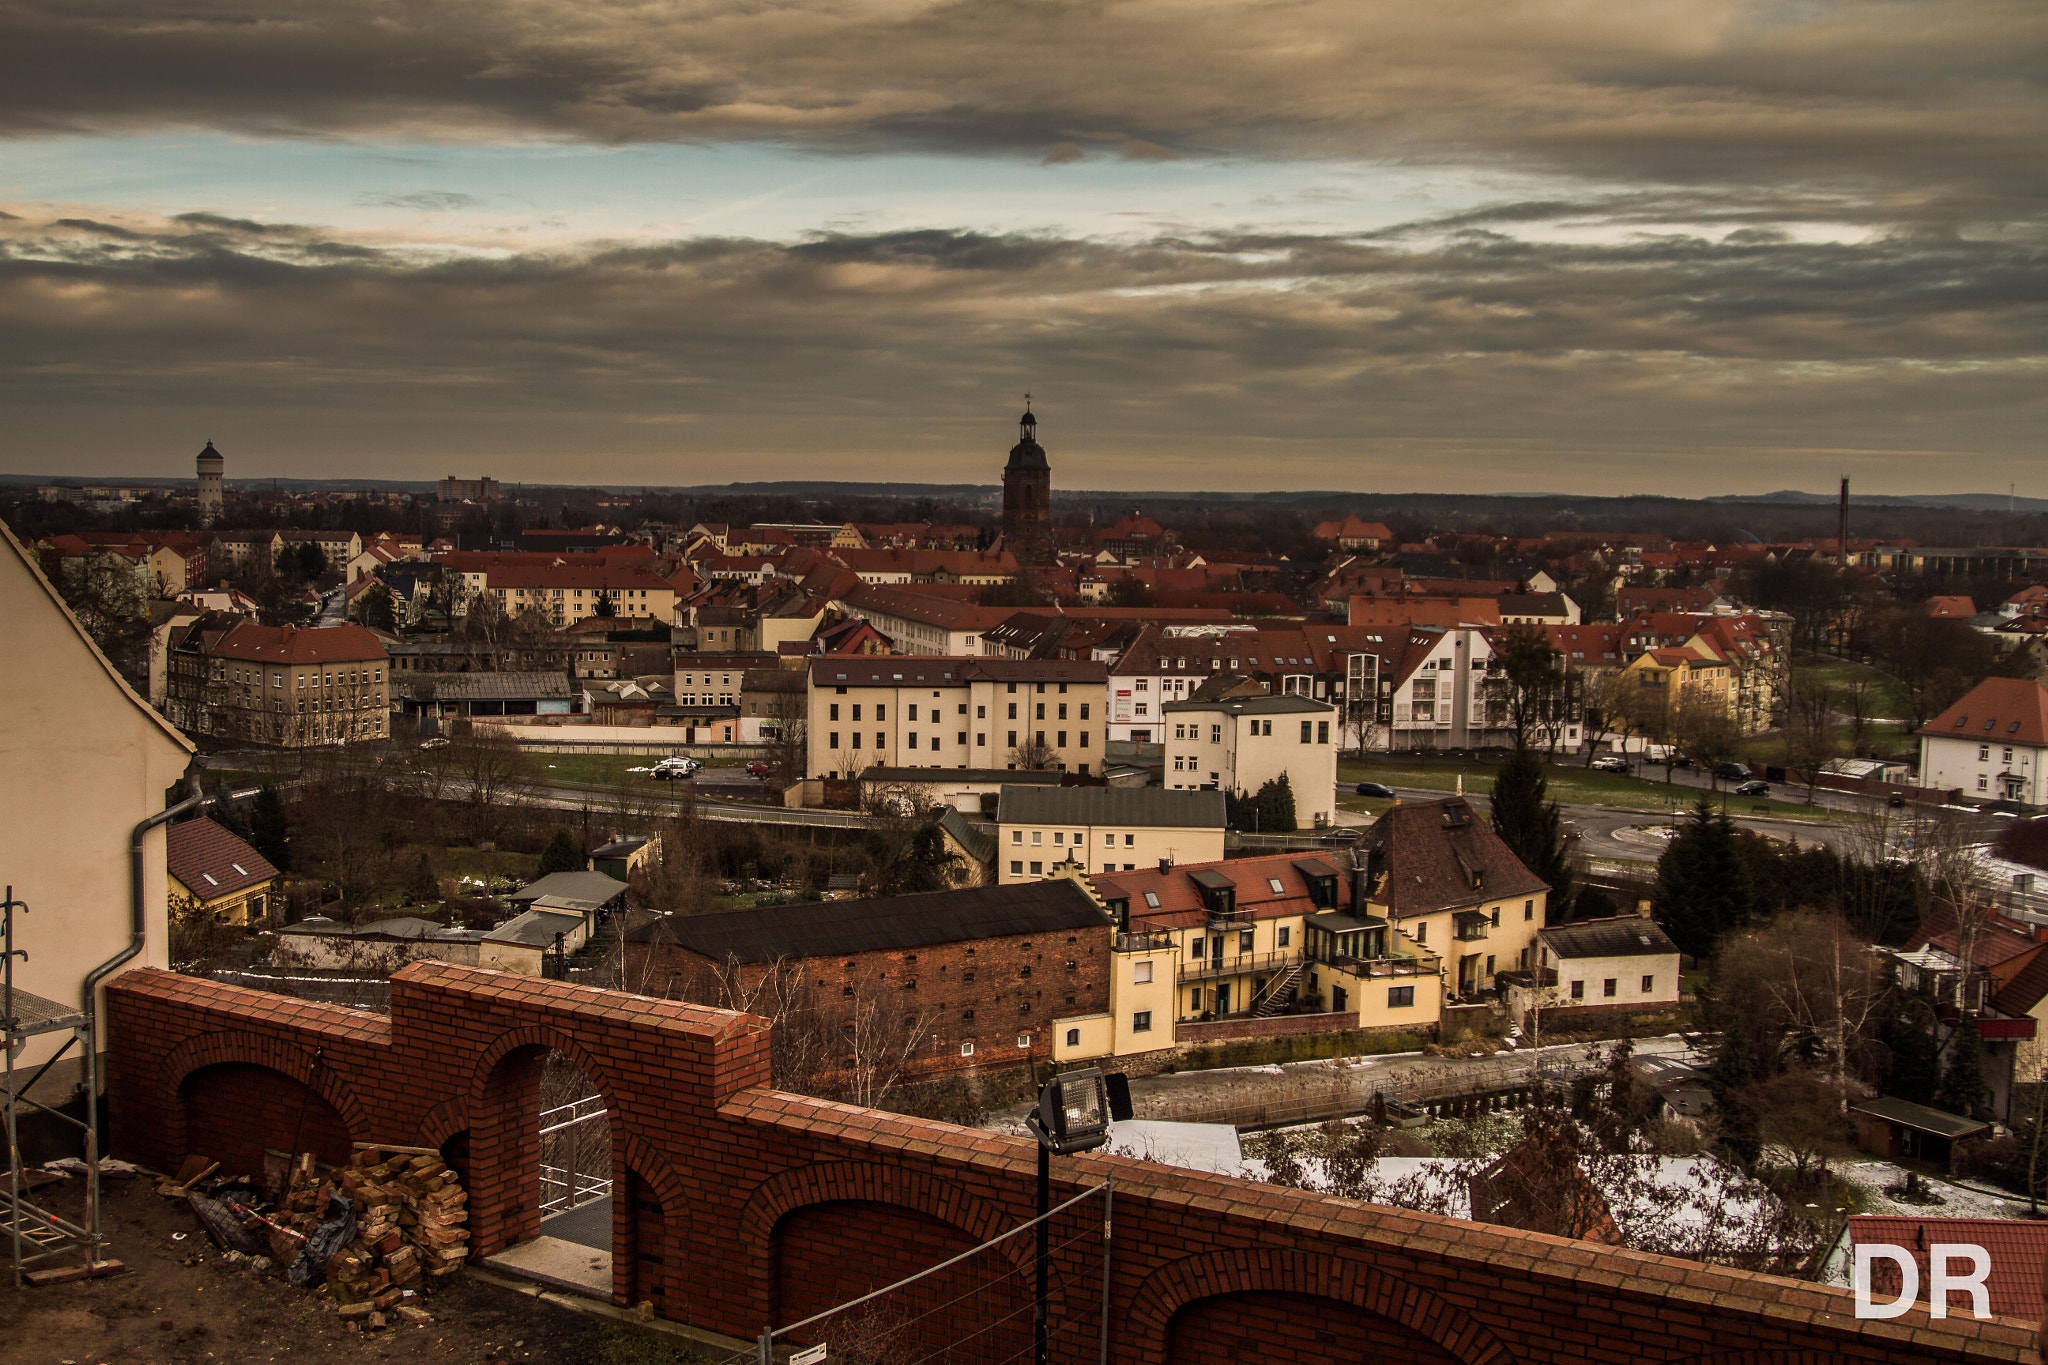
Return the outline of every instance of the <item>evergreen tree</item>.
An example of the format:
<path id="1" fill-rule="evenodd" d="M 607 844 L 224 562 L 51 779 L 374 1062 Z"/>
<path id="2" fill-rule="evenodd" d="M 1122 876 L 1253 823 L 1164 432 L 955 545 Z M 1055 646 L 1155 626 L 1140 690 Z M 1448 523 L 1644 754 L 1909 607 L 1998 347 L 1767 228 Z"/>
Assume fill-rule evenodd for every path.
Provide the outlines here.
<path id="1" fill-rule="evenodd" d="M 1941 1080 L 1940 1051 L 1929 1033 L 1904 1018 L 1892 1021 L 1886 1041 L 1890 1052 L 1886 1083 L 1888 1093 L 1914 1103 L 1932 1105 Z"/>
<path id="2" fill-rule="evenodd" d="M 1757 1077 L 1746 1034 L 1736 1029 L 1725 1030 L 1706 1079 L 1715 1101 L 1715 1141 L 1725 1156 L 1745 1168 L 1752 1167 L 1761 1155 L 1762 1143 L 1759 1117 L 1753 1093 Z"/>
<path id="3" fill-rule="evenodd" d="M 1724 813 L 1717 812 L 1703 793 L 1659 861 L 1653 901 L 1653 916 L 1683 952 L 1697 957 L 1710 953 L 1721 936 L 1748 923 L 1754 899 L 1748 871 L 1736 847 L 1736 829 Z"/>
<path id="4" fill-rule="evenodd" d="M 1259 828 L 1269 832 L 1291 832 L 1298 829 L 1296 803 L 1288 775 L 1284 773 L 1263 784 L 1256 798 Z"/>
<path id="5" fill-rule="evenodd" d="M 259 854 L 282 873 L 290 868 L 289 823 L 285 807 L 280 795 L 272 785 L 266 783 L 258 791 L 249 808 L 249 841 Z"/>
<path id="6" fill-rule="evenodd" d="M 428 853 L 423 849 L 419 854 L 408 884 L 408 894 L 415 903 L 425 904 L 439 899 L 439 887 Z"/>
<path id="7" fill-rule="evenodd" d="M 1517 748 L 1497 772 L 1491 794 L 1491 822 L 1495 831 L 1517 858 L 1551 888 L 1546 923 L 1554 925 L 1568 922 L 1572 918 L 1575 898 L 1573 872 L 1566 855 L 1558 804 L 1547 799 L 1547 782 L 1540 757 L 1530 748 Z"/>
<path id="8" fill-rule="evenodd" d="M 1951 1040 L 1948 1061 L 1935 1097 L 1936 1107 L 1958 1115 L 1973 1116 L 1988 1106 L 1990 1095 L 1982 1074 L 1980 1051 L 1972 1028 L 1966 1027 L 1958 1030 Z"/>
<path id="9" fill-rule="evenodd" d="M 539 860 L 537 875 L 544 876 L 559 872 L 584 871 L 585 860 L 579 845 L 567 830 L 560 830 L 545 848 Z"/>

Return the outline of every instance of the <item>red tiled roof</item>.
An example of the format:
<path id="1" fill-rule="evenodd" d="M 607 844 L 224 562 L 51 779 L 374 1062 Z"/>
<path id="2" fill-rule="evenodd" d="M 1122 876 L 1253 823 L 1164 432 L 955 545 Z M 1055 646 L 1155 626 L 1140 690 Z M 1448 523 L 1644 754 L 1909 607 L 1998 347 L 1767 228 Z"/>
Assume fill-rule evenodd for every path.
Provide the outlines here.
<path id="1" fill-rule="evenodd" d="M 1337 909 L 1348 909 L 1351 901 L 1351 879 L 1347 871 L 1325 856 L 1313 853 L 1288 853 L 1215 862 L 1175 865 L 1162 872 L 1157 867 L 1091 876 L 1088 880 L 1105 900 L 1127 899 L 1133 930 L 1183 928 L 1205 923 L 1207 911 L 1201 890 L 1191 875 L 1197 871 L 1219 873 L 1235 884 L 1237 911 L 1254 919 L 1316 914 L 1320 908 L 1313 903 L 1308 878 L 1299 865 L 1319 862 L 1336 875 Z M 1146 902 L 1147 891 L 1161 902 L 1155 909 Z M 1269 881 L 1278 879 L 1283 890 L 1274 892 Z"/>
<path id="2" fill-rule="evenodd" d="M 1992 1314 L 2034 1320 L 2041 1315 L 2042 1264 L 2048 1257 L 2048 1224 L 2010 1219 L 1936 1218 L 1888 1215 L 1853 1215 L 1848 1221 L 1849 1245 L 1889 1244 L 1907 1250 L 1917 1264 L 1923 1302 L 1930 1285 L 1929 1249 L 1936 1244 L 1981 1246 L 1990 1258 L 1990 1270 L 1985 1282 Z M 1896 1297 L 1900 1287 L 1897 1267 L 1884 1259 L 1872 1261 L 1871 1297 L 1882 1303 Z M 1971 1310 L 1967 1290 L 1959 1297 L 1951 1296 L 1951 1312 L 1967 1316 Z M 1959 1270 L 1967 1270 L 1967 1264 L 1950 1263 Z"/>
<path id="3" fill-rule="evenodd" d="M 276 879 L 281 874 L 249 844 L 207 816 L 172 824 L 167 833 L 166 870 L 179 884 L 206 902 Z"/>
<path id="4" fill-rule="evenodd" d="M 389 656 L 381 640 L 371 631 L 356 625 L 300 628 L 263 626 L 244 621 L 233 626 L 209 651 L 213 656 L 263 663 L 319 663 L 382 660 Z"/>
<path id="5" fill-rule="evenodd" d="M 1984 741 L 1994 737 L 2001 742 L 2048 746 L 2048 687 L 2030 679 L 1993 678 L 1983 680 L 1961 699 L 1921 729 L 1918 734 Z"/>

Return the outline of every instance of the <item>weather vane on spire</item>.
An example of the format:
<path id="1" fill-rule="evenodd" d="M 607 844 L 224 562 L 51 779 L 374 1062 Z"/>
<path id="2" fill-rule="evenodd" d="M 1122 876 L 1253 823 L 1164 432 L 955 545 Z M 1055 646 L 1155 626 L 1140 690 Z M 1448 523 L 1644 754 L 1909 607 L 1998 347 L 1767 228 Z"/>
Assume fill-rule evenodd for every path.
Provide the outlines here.
<path id="1" fill-rule="evenodd" d="M 1032 401 L 1031 394 L 1027 392 L 1025 395 L 1027 409 L 1029 409 Z"/>

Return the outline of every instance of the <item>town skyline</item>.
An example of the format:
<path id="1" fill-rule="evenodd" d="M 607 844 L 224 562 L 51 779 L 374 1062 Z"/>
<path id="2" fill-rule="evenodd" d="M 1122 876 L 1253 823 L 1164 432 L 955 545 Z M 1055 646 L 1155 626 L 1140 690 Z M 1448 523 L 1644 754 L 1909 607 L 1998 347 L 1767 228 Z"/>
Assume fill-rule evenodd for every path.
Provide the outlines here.
<path id="1" fill-rule="evenodd" d="M 2013 62 L 2042 38 L 2039 14 L 1986 0 L 1944 9 L 1694 5 L 1616 16 L 1517 4 L 1482 16 L 1301 0 L 1247 32 L 1222 7 L 1055 6 L 991 13 L 856 4 L 803 16 L 709 5 L 670 15 L 538 0 L 477 25 L 335 3 L 253 28 L 203 4 L 169 25 L 144 7 L 29 8 L 0 99 L 0 256 L 14 472 L 58 449 L 69 467 L 128 474 L 210 435 L 266 476 L 488 462 L 506 479 L 694 486 L 738 463 L 765 478 L 826 478 L 873 466 L 926 481 L 996 445 L 1024 389 L 1040 395 L 1048 445 L 1071 487 L 1641 490 L 1683 496 L 1854 481 L 1893 494 L 2025 483 L 2041 464 L 2041 90 Z"/>

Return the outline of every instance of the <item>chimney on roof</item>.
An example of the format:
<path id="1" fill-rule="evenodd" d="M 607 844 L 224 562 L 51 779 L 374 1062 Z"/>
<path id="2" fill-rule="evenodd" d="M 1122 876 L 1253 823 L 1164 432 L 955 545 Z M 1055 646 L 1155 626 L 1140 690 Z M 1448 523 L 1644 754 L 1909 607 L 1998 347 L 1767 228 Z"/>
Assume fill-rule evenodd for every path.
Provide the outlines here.
<path id="1" fill-rule="evenodd" d="M 1163 856 L 1158 861 L 1158 869 L 1160 873 L 1164 874 L 1170 871 L 1173 864 L 1171 857 Z"/>
<path id="2" fill-rule="evenodd" d="M 1838 512 L 1838 561 L 1845 573 L 1848 566 L 1848 553 L 1847 549 L 1848 535 L 1849 478 L 1845 476 L 1841 479 Z"/>

